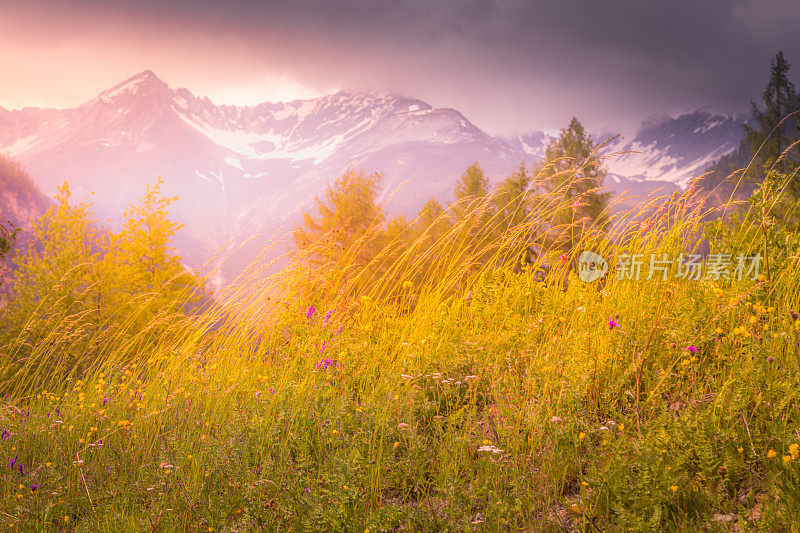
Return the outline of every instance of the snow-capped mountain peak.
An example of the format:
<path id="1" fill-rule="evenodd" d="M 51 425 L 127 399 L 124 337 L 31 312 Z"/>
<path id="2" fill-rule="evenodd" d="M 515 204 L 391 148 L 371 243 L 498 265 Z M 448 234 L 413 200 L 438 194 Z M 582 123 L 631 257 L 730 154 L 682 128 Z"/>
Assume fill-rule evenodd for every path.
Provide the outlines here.
<path id="1" fill-rule="evenodd" d="M 469 164 L 477 160 L 493 182 L 511 173 L 522 161 L 538 161 L 554 135 L 537 131 L 511 138 L 491 137 L 454 109 L 435 108 L 421 100 L 397 95 L 344 90 L 317 98 L 287 102 L 266 102 L 252 106 L 218 105 L 185 89 L 172 89 L 148 69 L 103 92 L 78 108 L 62 110 L 27 109 L 12 111 L 0 109 L 0 151 L 20 159 L 44 193 L 52 195 L 66 178 L 77 196 L 95 192 L 92 200 L 102 217 L 117 217 L 161 175 L 165 180 L 165 194 L 180 196 L 172 215 L 185 225 L 178 245 L 190 264 L 198 265 L 225 243 L 242 242 L 258 232 L 270 234 L 281 224 L 294 224 L 300 212 L 350 165 L 383 173 L 384 192 L 395 191 L 390 209 L 412 216 L 431 196 L 447 202 L 458 177 Z M 606 152 L 637 151 L 609 160 L 610 185 L 620 188 L 643 183 L 682 184 L 702 172 L 705 164 L 734 148 L 741 136 L 741 120 L 699 112 L 675 118 L 648 122 L 631 138 L 620 138 L 606 148 Z"/>

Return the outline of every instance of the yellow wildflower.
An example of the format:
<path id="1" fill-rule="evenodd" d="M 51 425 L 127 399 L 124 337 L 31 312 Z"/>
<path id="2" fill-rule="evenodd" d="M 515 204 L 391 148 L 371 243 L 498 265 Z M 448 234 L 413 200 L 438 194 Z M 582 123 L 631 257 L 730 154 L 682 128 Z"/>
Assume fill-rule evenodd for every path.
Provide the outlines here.
<path id="1" fill-rule="evenodd" d="M 796 443 L 794 443 L 790 445 L 788 449 L 790 454 L 792 458 L 793 459 L 797 460 L 800 456 L 800 446 Z"/>

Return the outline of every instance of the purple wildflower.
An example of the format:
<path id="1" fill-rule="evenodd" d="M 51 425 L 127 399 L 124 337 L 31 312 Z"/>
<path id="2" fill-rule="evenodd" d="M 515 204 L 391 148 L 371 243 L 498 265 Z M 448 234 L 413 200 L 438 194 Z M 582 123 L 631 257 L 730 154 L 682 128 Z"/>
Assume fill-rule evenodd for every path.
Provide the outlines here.
<path id="1" fill-rule="evenodd" d="M 102 406 L 106 406 L 106 405 L 108 401 L 107 397 L 104 397 L 102 401 Z"/>
<path id="2" fill-rule="evenodd" d="M 256 472 L 256 473 L 259 477 L 261 474 L 262 468 L 259 466 Z"/>
<path id="3" fill-rule="evenodd" d="M 325 351 L 326 347 L 326 341 L 323 341 L 322 346 L 320 350 L 320 354 L 321 354 Z"/>
<path id="4" fill-rule="evenodd" d="M 275 387 L 270 387 L 269 392 L 274 395 L 276 392 L 274 388 Z"/>
<path id="5" fill-rule="evenodd" d="M 612 319 L 609 320 L 608 325 L 610 330 L 612 330 L 616 327 L 619 327 L 619 325 L 616 321 L 616 320 L 612 318 Z"/>
<path id="6" fill-rule="evenodd" d="M 687 347 L 686 346 L 686 350 L 692 353 L 697 353 L 699 350 L 696 346 L 692 345 Z"/>
<path id="7" fill-rule="evenodd" d="M 308 308 L 306 312 L 306 315 L 308 319 L 311 319 L 314 314 L 316 313 L 316 309 L 314 305 L 312 303 Z"/>
<path id="8" fill-rule="evenodd" d="M 24 473 L 23 466 L 22 462 L 20 461 L 18 465 L 18 469 L 21 477 L 24 477 Z"/>
<path id="9" fill-rule="evenodd" d="M 37 489 L 38 489 L 39 485 L 40 484 L 33 484 L 29 486 L 30 490 L 33 492 Z"/>
<path id="10" fill-rule="evenodd" d="M 4 429 L 0 435 L 0 440 L 4 441 L 8 438 L 10 437 L 10 432 L 9 434 L 8 430 Z"/>
<path id="11" fill-rule="evenodd" d="M 332 366 L 333 362 L 332 358 L 330 355 L 329 357 L 320 359 L 316 366 L 318 370 L 319 369 L 320 369 L 324 371 L 327 371 L 328 367 Z"/>
<path id="12" fill-rule="evenodd" d="M 326 327 L 329 323 L 333 313 L 333 310 L 328 310 L 324 316 L 323 323 L 323 327 Z"/>
<path id="13" fill-rule="evenodd" d="M 55 414 L 58 415 L 60 414 L 59 406 L 57 405 L 55 409 Z"/>
<path id="14" fill-rule="evenodd" d="M 13 469 L 17 461 L 18 456 L 15 455 L 14 460 L 13 458 L 10 462 L 10 468 Z"/>

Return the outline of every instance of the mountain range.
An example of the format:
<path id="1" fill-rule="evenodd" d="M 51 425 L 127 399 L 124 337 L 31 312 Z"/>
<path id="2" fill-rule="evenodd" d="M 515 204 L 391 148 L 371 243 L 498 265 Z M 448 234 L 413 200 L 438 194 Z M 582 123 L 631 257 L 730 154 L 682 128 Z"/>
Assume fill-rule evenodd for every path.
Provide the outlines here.
<path id="1" fill-rule="evenodd" d="M 435 108 L 421 100 L 395 95 L 345 91 L 313 99 L 248 106 L 217 105 L 184 89 L 171 89 L 151 71 L 144 71 L 73 109 L 0 109 L 0 151 L 20 161 L 43 193 L 53 196 L 58 185 L 66 180 L 77 197 L 89 196 L 101 220 L 117 221 L 127 206 L 143 195 L 145 187 L 162 175 L 166 194 L 179 196 L 171 215 L 183 224 L 177 244 L 188 265 L 197 267 L 226 244 L 235 248 L 255 235 L 262 235 L 226 263 L 221 276 L 229 279 L 279 228 L 290 229 L 302 213 L 348 165 L 383 175 L 383 197 L 390 211 L 412 216 L 431 196 L 447 202 L 460 174 L 472 161 L 478 161 L 491 181 L 499 181 L 522 162 L 533 163 L 541 159 L 554 134 L 538 131 L 506 137 L 488 135 L 455 109 Z M 648 119 L 634 134 L 613 137 L 604 148 L 609 174 L 607 185 L 616 192 L 630 191 L 640 195 L 681 189 L 715 160 L 737 147 L 742 136 L 742 118 L 699 111 L 675 117 Z"/>

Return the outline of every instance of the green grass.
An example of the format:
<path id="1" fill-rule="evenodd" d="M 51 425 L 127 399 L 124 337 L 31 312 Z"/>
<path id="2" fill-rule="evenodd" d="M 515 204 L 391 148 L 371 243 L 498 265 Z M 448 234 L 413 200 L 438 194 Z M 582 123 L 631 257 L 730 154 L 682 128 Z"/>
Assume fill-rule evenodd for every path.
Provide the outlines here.
<path id="1" fill-rule="evenodd" d="M 298 531 L 717 530 L 797 531 L 800 508 L 800 364 L 800 325 L 790 314 L 800 303 L 800 273 L 795 240 L 774 251 L 770 279 L 721 281 L 614 280 L 584 284 L 571 273 L 566 291 L 560 281 L 576 256 L 562 266 L 555 249 L 548 256 L 556 264 L 545 284 L 531 267 L 515 274 L 507 259 L 518 256 L 523 228 L 487 238 L 467 223 L 455 226 L 432 248 L 423 243 L 384 254 L 365 267 L 343 264 L 330 272 L 289 272 L 265 282 L 254 272 L 224 293 L 225 314 L 169 321 L 156 338 L 145 332 L 127 332 L 125 361 L 110 353 L 65 374 L 44 365 L 58 355 L 57 343 L 36 344 L 24 362 L 13 359 L 14 345 L 0 349 L 6 395 L 0 404 L 0 429 L 11 433 L 0 444 L 0 524 L 7 530 L 144 531 Z M 648 231 L 631 222 L 624 245 L 588 231 L 577 251 L 587 247 L 603 252 L 612 264 L 616 253 L 675 253 L 701 226 L 677 198 Z M 328 355 L 332 361 L 326 370 L 317 366 Z"/>

